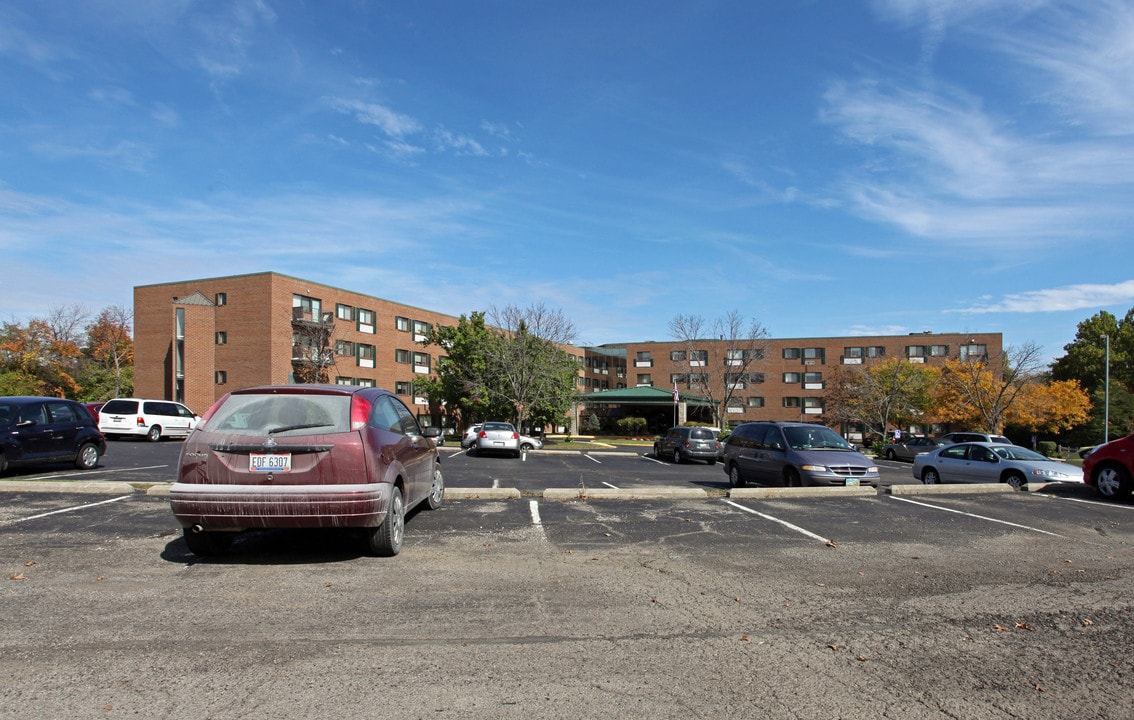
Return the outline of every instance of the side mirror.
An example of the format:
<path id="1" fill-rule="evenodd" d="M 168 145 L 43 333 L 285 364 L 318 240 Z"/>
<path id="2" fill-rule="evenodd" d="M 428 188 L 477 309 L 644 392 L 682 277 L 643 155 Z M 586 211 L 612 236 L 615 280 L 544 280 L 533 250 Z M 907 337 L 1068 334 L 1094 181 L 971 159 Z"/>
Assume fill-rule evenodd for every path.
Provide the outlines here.
<path id="1" fill-rule="evenodd" d="M 441 436 L 442 432 L 441 428 L 431 426 L 427 427 L 423 430 L 423 435 L 428 438 L 436 438 Z"/>

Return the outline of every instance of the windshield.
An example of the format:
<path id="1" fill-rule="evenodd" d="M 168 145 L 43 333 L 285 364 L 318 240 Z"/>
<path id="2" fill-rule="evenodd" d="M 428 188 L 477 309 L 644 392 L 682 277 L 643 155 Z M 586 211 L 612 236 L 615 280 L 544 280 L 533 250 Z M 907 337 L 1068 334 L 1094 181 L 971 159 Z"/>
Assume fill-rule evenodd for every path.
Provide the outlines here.
<path id="1" fill-rule="evenodd" d="M 818 425 L 814 426 L 794 426 L 783 429 L 788 443 L 795 450 L 807 449 L 829 449 L 848 450 L 852 449 L 846 440 L 829 428 Z"/>
<path id="2" fill-rule="evenodd" d="M 1040 461 L 1047 461 L 1050 459 L 1037 452 L 1018 446 L 998 446 L 991 449 L 996 455 L 1004 459 L 1013 460 Z"/>

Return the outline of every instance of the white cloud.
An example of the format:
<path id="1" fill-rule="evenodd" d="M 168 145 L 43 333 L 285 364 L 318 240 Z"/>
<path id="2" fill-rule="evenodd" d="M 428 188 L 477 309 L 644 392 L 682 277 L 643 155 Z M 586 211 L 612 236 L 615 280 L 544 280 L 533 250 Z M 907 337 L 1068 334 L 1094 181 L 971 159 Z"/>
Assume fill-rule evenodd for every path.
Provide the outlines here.
<path id="1" fill-rule="evenodd" d="M 993 301 L 950 312 L 958 312 L 979 314 L 1009 312 L 1018 313 L 1053 312 L 1124 305 L 1134 302 L 1134 279 L 1110 285 L 1098 284 L 1080 284 L 1007 295 L 999 301 Z"/>
<path id="2" fill-rule="evenodd" d="M 347 114 L 353 114 L 356 120 L 364 124 L 376 126 L 389 136 L 397 138 L 416 133 L 421 130 L 421 124 L 411 117 L 394 111 L 383 105 L 356 100 L 335 98 L 331 100 L 332 107 L 337 111 Z"/>

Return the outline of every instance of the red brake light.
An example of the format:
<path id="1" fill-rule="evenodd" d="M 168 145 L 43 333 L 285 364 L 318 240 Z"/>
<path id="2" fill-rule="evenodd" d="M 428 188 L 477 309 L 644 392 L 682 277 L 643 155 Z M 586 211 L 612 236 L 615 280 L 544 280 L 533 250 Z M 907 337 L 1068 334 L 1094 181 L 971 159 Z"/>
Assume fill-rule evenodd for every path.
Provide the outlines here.
<path id="1" fill-rule="evenodd" d="M 356 393 L 352 396 L 350 416 L 352 430 L 357 430 L 365 427 L 372 409 L 372 402 L 368 399 Z"/>
<path id="2" fill-rule="evenodd" d="M 486 431 L 482 430 L 481 429 L 478 436 L 482 438 L 486 438 L 488 436 L 487 435 Z"/>
<path id="3" fill-rule="evenodd" d="M 512 439 L 518 439 L 519 437 L 518 433 L 517 432 L 513 432 L 512 437 Z"/>
<path id="4" fill-rule="evenodd" d="M 136 419 L 136 425 L 141 426 L 145 426 L 146 424 L 144 417 L 140 416 L 139 415 Z"/>

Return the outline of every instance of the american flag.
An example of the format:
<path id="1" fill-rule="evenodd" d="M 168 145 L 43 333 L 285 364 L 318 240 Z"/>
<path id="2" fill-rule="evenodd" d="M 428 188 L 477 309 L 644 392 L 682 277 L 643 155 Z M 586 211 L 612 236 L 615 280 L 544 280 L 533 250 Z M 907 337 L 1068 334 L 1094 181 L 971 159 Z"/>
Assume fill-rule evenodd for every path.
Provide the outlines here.
<path id="1" fill-rule="evenodd" d="M 672 395 L 673 401 L 675 404 L 679 403 L 679 392 L 677 388 L 676 382 L 674 382 L 674 386 Z"/>

